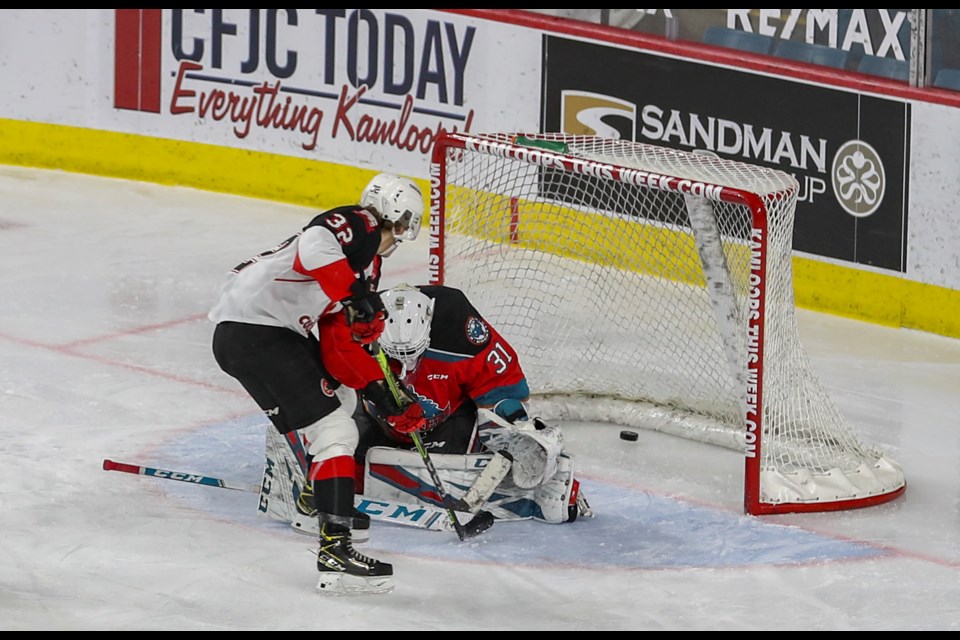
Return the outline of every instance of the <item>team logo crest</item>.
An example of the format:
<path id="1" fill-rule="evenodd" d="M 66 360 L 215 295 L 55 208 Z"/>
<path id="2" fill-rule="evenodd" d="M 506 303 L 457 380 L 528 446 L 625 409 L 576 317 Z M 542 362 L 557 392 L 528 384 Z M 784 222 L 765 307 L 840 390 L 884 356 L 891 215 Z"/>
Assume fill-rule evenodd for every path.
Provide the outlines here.
<path id="1" fill-rule="evenodd" d="M 482 345 L 489 341 L 490 335 L 489 329 L 484 321 L 478 318 L 472 316 L 467 319 L 466 326 L 466 338 L 473 344 L 478 345 Z"/>

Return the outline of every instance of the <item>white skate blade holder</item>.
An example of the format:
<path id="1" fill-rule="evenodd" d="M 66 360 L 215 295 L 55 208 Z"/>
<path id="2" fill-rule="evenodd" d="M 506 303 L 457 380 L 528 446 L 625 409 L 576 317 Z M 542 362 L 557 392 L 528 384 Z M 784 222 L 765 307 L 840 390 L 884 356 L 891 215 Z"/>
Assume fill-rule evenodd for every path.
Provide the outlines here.
<path id="1" fill-rule="evenodd" d="M 327 596 L 351 596 L 390 593 L 394 588 L 392 576 L 360 576 L 344 573 L 325 572 L 321 575 L 316 587 L 317 593 Z"/>

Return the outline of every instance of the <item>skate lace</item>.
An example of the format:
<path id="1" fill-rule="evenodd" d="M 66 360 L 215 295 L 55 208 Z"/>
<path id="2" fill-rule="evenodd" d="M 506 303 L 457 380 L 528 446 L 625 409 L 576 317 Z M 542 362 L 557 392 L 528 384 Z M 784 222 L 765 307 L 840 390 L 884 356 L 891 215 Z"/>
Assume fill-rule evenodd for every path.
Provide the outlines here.
<path id="1" fill-rule="evenodd" d="M 378 562 L 372 558 L 356 551 L 353 547 L 350 536 L 340 534 L 330 535 L 321 530 L 320 535 L 319 553 L 329 553 L 328 549 L 339 545 L 347 555 L 357 561 L 373 566 Z"/>
<path id="2" fill-rule="evenodd" d="M 345 549 L 351 557 L 358 561 L 373 566 L 378 562 L 374 559 L 356 551 L 352 545 L 352 543 L 349 539 L 344 541 L 344 547 Z"/>

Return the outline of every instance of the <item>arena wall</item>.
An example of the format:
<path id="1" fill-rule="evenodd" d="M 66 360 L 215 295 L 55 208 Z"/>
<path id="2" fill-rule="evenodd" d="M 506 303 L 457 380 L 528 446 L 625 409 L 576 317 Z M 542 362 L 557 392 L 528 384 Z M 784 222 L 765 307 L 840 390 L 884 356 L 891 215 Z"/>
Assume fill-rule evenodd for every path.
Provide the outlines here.
<path id="1" fill-rule="evenodd" d="M 0 163 L 61 170 L 198 188 L 318 207 L 353 199 L 371 175 L 382 170 L 408 174 L 426 186 L 431 143 L 441 131 L 562 131 L 624 136 L 683 149 L 706 148 L 724 155 L 793 172 L 803 187 L 795 237 L 794 280 L 798 307 L 960 338 L 960 229 L 954 209 L 960 198 L 960 101 L 955 93 L 909 86 L 787 62 L 776 63 L 702 46 L 514 11 L 473 10 L 217 9 L 5 9 L 0 36 Z M 866 204 L 851 200 L 838 181 L 846 149 L 872 153 L 884 180 Z M 610 110 L 592 132 L 577 114 L 585 106 Z M 714 123 L 715 137 L 689 135 L 703 122 Z"/>

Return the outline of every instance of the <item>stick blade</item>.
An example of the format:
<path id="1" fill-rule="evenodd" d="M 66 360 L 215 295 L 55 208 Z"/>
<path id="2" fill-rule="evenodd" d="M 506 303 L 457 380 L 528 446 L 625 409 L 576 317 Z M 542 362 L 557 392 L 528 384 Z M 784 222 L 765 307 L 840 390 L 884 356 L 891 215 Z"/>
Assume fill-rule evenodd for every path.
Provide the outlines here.
<path id="1" fill-rule="evenodd" d="M 472 538 L 482 533 L 493 526 L 495 519 L 492 513 L 488 511 L 480 511 L 468 522 L 463 526 L 464 538 Z"/>

